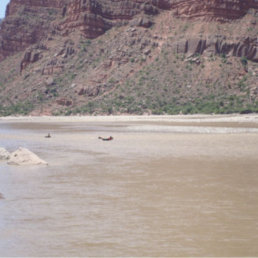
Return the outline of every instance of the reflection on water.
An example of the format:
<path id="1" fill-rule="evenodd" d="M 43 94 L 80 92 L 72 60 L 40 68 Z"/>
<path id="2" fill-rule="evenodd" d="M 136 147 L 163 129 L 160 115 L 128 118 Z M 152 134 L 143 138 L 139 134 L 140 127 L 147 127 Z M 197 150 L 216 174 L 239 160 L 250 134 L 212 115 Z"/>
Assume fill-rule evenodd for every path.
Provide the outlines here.
<path id="1" fill-rule="evenodd" d="M 116 126 L 99 124 L 84 125 L 50 124 L 44 127 L 33 125 L 22 126 L 1 124 L 0 135 L 0 145 L 8 149 L 13 149 L 24 145 L 36 153 L 51 165 L 44 167 L 19 167 L 7 166 L 4 162 L 0 162 L 0 191 L 6 199 L 0 199 L 0 256 L 223 256 L 257 256 L 258 231 L 257 227 L 258 215 L 258 159 L 258 133 L 246 134 L 213 134 L 209 133 L 201 134 L 162 132 L 148 133 L 140 128 L 135 133 L 125 125 Z M 115 139 L 111 143 L 97 140 L 98 135 L 108 136 L 113 135 Z M 54 137 L 45 140 L 44 136 L 49 130 Z"/>

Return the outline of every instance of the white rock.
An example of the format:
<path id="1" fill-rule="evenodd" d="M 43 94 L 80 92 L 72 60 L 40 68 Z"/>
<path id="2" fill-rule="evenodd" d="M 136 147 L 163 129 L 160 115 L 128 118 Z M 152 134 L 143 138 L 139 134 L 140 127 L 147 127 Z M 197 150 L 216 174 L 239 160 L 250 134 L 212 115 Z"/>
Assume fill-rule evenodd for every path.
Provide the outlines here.
<path id="1" fill-rule="evenodd" d="M 5 149 L 0 147 L 0 160 L 8 160 L 10 156 L 10 153 Z"/>
<path id="2" fill-rule="evenodd" d="M 38 157 L 37 155 L 25 148 L 21 148 L 21 146 L 19 149 L 12 153 L 11 154 L 8 162 L 6 162 L 10 165 L 47 165 L 47 162 L 46 162 Z"/>

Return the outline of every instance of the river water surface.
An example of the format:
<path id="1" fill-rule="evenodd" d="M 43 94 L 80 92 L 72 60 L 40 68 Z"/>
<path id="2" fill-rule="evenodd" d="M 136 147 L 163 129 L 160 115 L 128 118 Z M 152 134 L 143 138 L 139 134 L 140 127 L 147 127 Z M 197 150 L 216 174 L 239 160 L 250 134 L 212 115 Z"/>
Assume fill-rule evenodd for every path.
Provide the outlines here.
<path id="1" fill-rule="evenodd" d="M 33 167 L 8 166 L 5 161 L 0 161 L 0 192 L 5 199 L 0 199 L 0 256 L 230 256 L 258 256 L 258 130 L 256 126 L 248 128 L 235 125 L 200 126 L 148 123 L 105 122 L 63 123 L 28 123 L 0 121 L 0 146 L 12 151 L 21 146 L 26 147 L 48 162 L 49 166 Z M 107 142 L 99 140 L 98 136 L 111 136 L 115 137 L 113 141 Z M 43 138 L 48 132 L 52 133 L 52 139 Z"/>

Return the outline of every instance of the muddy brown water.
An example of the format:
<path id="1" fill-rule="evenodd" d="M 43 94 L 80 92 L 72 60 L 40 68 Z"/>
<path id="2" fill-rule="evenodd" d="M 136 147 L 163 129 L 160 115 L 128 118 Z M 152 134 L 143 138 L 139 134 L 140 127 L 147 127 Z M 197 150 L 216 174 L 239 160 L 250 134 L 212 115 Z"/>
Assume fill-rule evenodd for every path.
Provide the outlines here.
<path id="1" fill-rule="evenodd" d="M 27 147 L 49 163 L 46 167 L 25 167 L 9 166 L 4 162 L 0 162 L 0 189 L 3 199 L 0 199 L 0 256 L 229 256 L 258 256 L 258 132 L 255 128 L 222 124 L 212 128 L 206 125 L 199 126 L 195 124 L 186 126 L 162 124 L 106 123 L 16 123 L 0 122 L 0 146 L 12 151 L 20 146 Z M 112 142 L 105 142 L 98 140 L 98 136 L 106 137 L 111 135 L 115 138 Z M 43 137 L 49 132 L 53 135 L 49 140 Z"/>

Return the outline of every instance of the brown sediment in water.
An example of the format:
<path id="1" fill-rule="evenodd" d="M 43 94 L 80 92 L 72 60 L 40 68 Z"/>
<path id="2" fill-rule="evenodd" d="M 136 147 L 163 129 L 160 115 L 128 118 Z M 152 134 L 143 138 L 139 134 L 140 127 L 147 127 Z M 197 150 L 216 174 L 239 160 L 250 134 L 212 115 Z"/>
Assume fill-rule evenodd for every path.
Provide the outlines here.
<path id="1" fill-rule="evenodd" d="M 255 256 L 258 252 L 257 244 L 258 240 L 257 222 L 258 218 L 258 159 L 258 133 L 225 133 L 221 132 L 197 133 L 185 132 L 181 133 L 154 131 L 146 132 L 144 128 L 156 128 L 160 122 L 147 123 L 143 121 L 109 122 L 52 122 L 41 129 L 40 123 L 7 123 L 7 130 L 0 134 L 0 141 L 11 148 L 18 143 L 27 144 L 29 148 L 49 163 L 49 167 L 39 168 L 23 168 L 7 167 L 0 162 L 0 187 L 6 198 L 0 214 L 1 229 L 0 234 L 0 254 L 4 256 L 170 256 L 228 256 Z M 114 136 L 115 140 L 112 144 L 107 144 L 97 139 L 97 135 Z M 43 137 L 49 130 L 54 137 L 48 140 Z M 223 121 L 221 128 L 229 128 Z M 170 126 L 161 122 L 163 127 Z M 130 128 L 138 128 L 133 132 Z"/>

